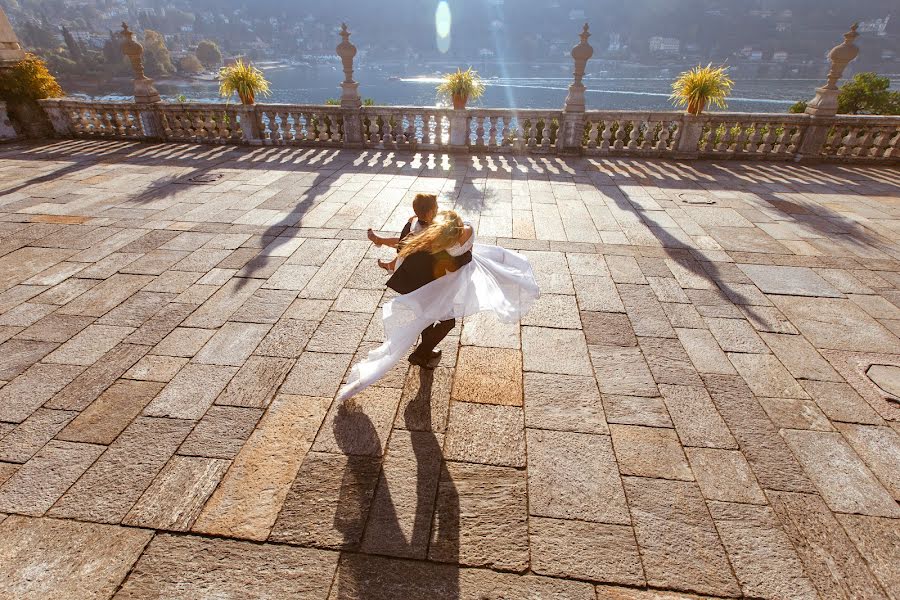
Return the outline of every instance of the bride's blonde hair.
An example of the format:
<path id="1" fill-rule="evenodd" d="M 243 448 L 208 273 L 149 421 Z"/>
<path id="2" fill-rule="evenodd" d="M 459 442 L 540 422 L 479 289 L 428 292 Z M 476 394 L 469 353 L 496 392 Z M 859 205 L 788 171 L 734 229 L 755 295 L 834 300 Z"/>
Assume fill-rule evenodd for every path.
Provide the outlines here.
<path id="1" fill-rule="evenodd" d="M 424 251 L 434 254 L 451 247 L 457 244 L 463 232 L 464 224 L 462 220 L 456 212 L 449 210 L 438 213 L 430 225 L 419 233 L 409 236 L 400 245 L 399 256 L 404 258 L 417 252 Z"/>

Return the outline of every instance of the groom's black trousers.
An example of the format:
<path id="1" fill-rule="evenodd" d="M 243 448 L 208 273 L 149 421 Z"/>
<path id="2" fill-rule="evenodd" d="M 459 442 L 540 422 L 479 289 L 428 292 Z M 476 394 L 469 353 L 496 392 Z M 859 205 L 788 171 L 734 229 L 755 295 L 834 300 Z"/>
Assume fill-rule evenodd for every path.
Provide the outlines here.
<path id="1" fill-rule="evenodd" d="M 416 351 L 425 354 L 434 351 L 435 347 L 454 329 L 456 322 L 454 318 L 449 320 L 442 321 L 425 328 L 421 334 L 422 341 Z"/>

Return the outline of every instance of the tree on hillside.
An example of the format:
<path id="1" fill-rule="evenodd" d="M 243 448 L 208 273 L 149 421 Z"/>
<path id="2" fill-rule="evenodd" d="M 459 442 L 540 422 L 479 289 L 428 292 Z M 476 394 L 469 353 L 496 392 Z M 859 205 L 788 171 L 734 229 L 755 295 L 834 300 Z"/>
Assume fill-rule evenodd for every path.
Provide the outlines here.
<path id="1" fill-rule="evenodd" d="M 73 61 L 80 64 L 83 60 L 83 54 L 80 46 L 65 26 L 61 27 L 63 38 Z"/>
<path id="2" fill-rule="evenodd" d="M 203 40 L 198 45 L 196 52 L 196 56 L 199 60 L 206 68 L 211 69 L 220 66 L 222 62 L 222 54 L 217 44 L 210 40 Z"/>
<path id="3" fill-rule="evenodd" d="M 197 56 L 193 54 L 189 54 L 180 59 L 179 64 L 179 70 L 184 73 L 191 74 L 195 74 L 203 71 L 203 66 Z"/>
<path id="4" fill-rule="evenodd" d="M 59 40 L 55 32 L 48 27 L 29 21 L 25 23 L 22 29 L 22 41 L 27 48 L 40 49 L 55 48 L 59 46 Z"/>
<path id="5" fill-rule="evenodd" d="M 149 76 L 164 76 L 173 74 L 175 71 L 168 48 L 166 46 L 164 37 L 158 32 L 148 28 L 144 33 L 144 39 L 143 43 L 144 51 L 143 57 L 145 70 Z"/>

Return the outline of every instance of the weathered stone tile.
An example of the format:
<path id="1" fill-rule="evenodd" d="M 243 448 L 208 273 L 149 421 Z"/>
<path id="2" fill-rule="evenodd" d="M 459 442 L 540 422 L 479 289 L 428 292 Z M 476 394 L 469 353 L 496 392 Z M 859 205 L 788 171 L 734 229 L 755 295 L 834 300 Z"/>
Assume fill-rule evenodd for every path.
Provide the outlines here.
<path id="1" fill-rule="evenodd" d="M 527 315 L 523 317 L 521 323 L 525 325 L 572 329 L 581 329 L 581 324 L 578 308 L 575 297 L 570 295 L 542 294 Z"/>
<path id="2" fill-rule="evenodd" d="M 646 361 L 639 348 L 627 348 L 608 346 L 590 346 L 589 351 L 600 390 L 604 394 L 655 397 L 659 395 L 658 389 L 653 379 Z"/>
<path id="3" fill-rule="evenodd" d="M 382 456 L 395 418 L 402 391 L 398 389 L 375 387 L 370 387 L 352 398 L 349 402 L 333 403 L 312 449 L 318 452 L 330 452 L 354 455 Z"/>
<path id="4" fill-rule="evenodd" d="M 144 411 L 145 415 L 183 419 L 199 419 L 206 411 L 239 369 L 235 367 L 195 364 L 189 364 L 182 369 L 149 404 Z"/>
<path id="5" fill-rule="evenodd" d="M 721 348 L 727 352 L 746 353 L 768 353 L 769 349 L 747 321 L 739 319 L 725 318 L 707 318 L 705 320 L 711 332 Z"/>
<path id="6" fill-rule="evenodd" d="M 0 463 L 0 486 L 4 483 L 14 474 L 18 471 L 20 465 L 12 463 L 7 463 L 3 462 L 5 463 Z M 0 522 L 2 522 L 1 518 Z"/>
<path id="7" fill-rule="evenodd" d="M 341 312 L 360 312 L 370 314 L 376 311 L 383 295 L 383 291 L 379 289 L 348 289 L 344 288 L 339 294 L 334 303 L 334 310 Z"/>
<path id="8" fill-rule="evenodd" d="M 262 540 L 267 538 L 297 473 L 324 418 L 330 399 L 279 395 L 269 407 L 258 426 L 235 458 L 227 474 L 205 506 L 193 527 L 193 531 Z"/>
<path id="9" fill-rule="evenodd" d="M 848 300 L 828 298 L 804 298 L 788 296 L 771 296 L 776 305 L 817 349 L 827 348 L 842 350 L 874 352 L 895 352 L 900 342 L 897 337 Z"/>
<path id="10" fill-rule="evenodd" d="M 570 275 L 566 260 L 566 255 L 558 252 L 532 251 L 525 251 L 521 253 L 527 257 L 533 268 L 536 280 L 543 293 L 554 294 L 574 294 L 573 279 Z M 588 279 L 598 279 L 593 276 Z"/>
<path id="11" fill-rule="evenodd" d="M 679 303 L 689 304 L 690 300 L 675 278 L 665 277 L 647 277 L 648 282 L 656 297 L 660 302 Z"/>
<path id="12" fill-rule="evenodd" d="M 268 278 L 263 285 L 263 289 L 270 289 L 285 290 L 297 292 L 304 289 L 312 278 L 318 271 L 320 267 L 287 263 L 279 266 Z"/>
<path id="13" fill-rule="evenodd" d="M 291 305 L 285 313 L 284 318 L 313 321 L 320 322 L 328 312 L 332 304 L 331 300 L 303 298 L 297 298 Z"/>
<path id="14" fill-rule="evenodd" d="M 672 428 L 673 425 L 662 399 L 656 398 L 611 395 L 607 394 L 602 398 L 607 420 L 610 423 Z"/>
<path id="15" fill-rule="evenodd" d="M 759 486 L 745 458 L 740 451 L 709 448 L 685 448 L 692 469 L 702 493 L 706 499 L 711 500 L 757 504 L 766 504 L 766 498 Z"/>
<path id="16" fill-rule="evenodd" d="M 627 500 L 633 516 L 636 537 L 640 549 L 648 584 L 655 587 L 672 588 L 707 594 L 734 596 L 741 592 L 732 574 L 724 551 L 699 489 L 694 483 L 629 477 L 624 477 L 624 484 Z"/>
<path id="17" fill-rule="evenodd" d="M 619 313 L 595 312 L 585 311 L 580 314 L 586 341 L 589 345 L 602 345 L 631 347 L 637 345 L 637 340 L 627 315 Z"/>
<path id="18" fill-rule="evenodd" d="M 762 487 L 767 489 L 813 493 L 815 489 L 798 462 L 747 386 L 737 376 L 709 375 L 703 379 L 717 409 L 737 441 Z"/>
<path id="19" fill-rule="evenodd" d="M 831 297 L 839 298 L 843 295 L 811 269 L 805 267 L 740 264 L 738 266 L 765 294 L 778 294 L 794 296 Z"/>
<path id="20" fill-rule="evenodd" d="M 900 597 L 900 534 L 897 527 L 897 521 L 893 519 L 855 515 L 836 515 L 846 532 L 866 561 L 871 571 L 879 581 L 890 598 Z"/>
<path id="21" fill-rule="evenodd" d="M 887 427 L 876 427 L 854 424 L 838 424 L 837 427 L 855 451 L 863 460 L 875 475 L 896 500 L 900 501 L 900 471 L 896 468 L 900 463 L 900 435 L 892 429 Z"/>
<path id="22" fill-rule="evenodd" d="M 581 331 L 564 330 L 533 327 L 522 327 L 522 339 L 525 371 L 577 375 L 593 375 L 584 336 Z"/>
<path id="23" fill-rule="evenodd" d="M 143 291 L 150 292 L 159 292 L 179 294 L 185 291 L 201 278 L 201 274 L 192 272 L 170 270 L 162 273 L 158 276 L 150 283 L 143 288 Z"/>
<path id="24" fill-rule="evenodd" d="M 609 436 L 566 432 L 559 432 L 529 429 L 527 433 L 528 450 L 529 510 L 532 515 L 608 523 L 630 525 L 630 518 Z"/>
<path id="25" fill-rule="evenodd" d="M 454 370 L 441 367 L 431 370 L 413 366 L 408 369 L 401 397 L 400 405 L 394 427 L 415 431 L 430 431 L 441 433 L 446 431 Z"/>
<path id="26" fill-rule="evenodd" d="M 61 315 L 53 313 L 42 318 L 16 335 L 17 339 L 62 343 L 67 341 L 93 322 L 94 317 L 82 317 L 74 315 Z"/>
<path id="27" fill-rule="evenodd" d="M 174 300 L 177 295 L 170 293 L 153 293 L 141 290 L 137 292 L 97 321 L 104 325 L 116 325 L 126 327 L 139 327 Z"/>
<path id="28" fill-rule="evenodd" d="M 460 350 L 452 390 L 453 399 L 459 401 L 516 406 L 522 406 L 523 401 L 522 388 L 522 362 L 521 353 L 517 350 L 494 348 L 483 348 L 471 346 L 463 346 Z"/>
<path id="29" fill-rule="evenodd" d="M 799 334 L 798 330 L 782 312 L 771 306 L 741 306 L 740 310 L 742 314 L 758 332 L 762 332 L 795 335 Z M 736 314 L 734 318 L 739 318 Z"/>
<path id="30" fill-rule="evenodd" d="M 707 373 L 731 375 L 736 373 L 732 365 L 710 332 L 705 329 L 692 329 L 676 328 L 676 334 L 691 362 L 698 372 Z"/>
<path id="31" fill-rule="evenodd" d="M 791 429 L 814 429 L 818 431 L 835 431 L 828 420 L 813 400 L 802 400 L 787 398 L 760 398 L 759 402 L 776 427 Z"/>
<path id="32" fill-rule="evenodd" d="M 88 366 L 94 363 L 131 333 L 134 328 L 93 324 L 86 328 L 45 357 L 43 361 L 48 363 L 65 364 Z"/>
<path id="33" fill-rule="evenodd" d="M 296 297 L 296 292 L 292 291 L 259 289 L 231 317 L 232 321 L 255 323 L 275 323 L 287 309 Z"/>
<path id="34" fill-rule="evenodd" d="M 518 407 L 501 406 L 454 402 L 450 405 L 450 412 L 445 451 L 445 457 L 449 460 L 518 467 L 524 467 L 526 462 L 524 423 L 522 409 Z"/>
<path id="35" fill-rule="evenodd" d="M 192 358 L 209 340 L 216 332 L 211 329 L 202 329 L 182 327 L 176 327 L 167 335 L 153 348 L 151 352 L 156 355 Z"/>
<path id="36" fill-rule="evenodd" d="M 125 524 L 150 528 L 183 531 L 190 528 L 200 511 L 228 468 L 230 461 L 217 459 L 182 456 L 173 456 L 123 520 Z"/>
<path id="37" fill-rule="evenodd" d="M 676 339 L 639 337 L 639 344 L 655 381 L 660 384 L 702 385 L 702 382 L 680 342 Z"/>
<path id="38" fill-rule="evenodd" d="M 129 425 L 103 455 L 56 503 L 49 513 L 53 516 L 116 523 L 120 522 L 172 455 L 191 429 L 192 423 L 180 420 L 139 417 Z"/>
<path id="39" fill-rule="evenodd" d="M 320 550 L 277 545 L 261 545 L 242 541 L 162 534 L 156 537 L 144 553 L 115 597 L 119 600 L 146 598 L 168 598 L 235 597 L 288 598 L 303 600 L 321 599 L 330 585 L 337 565 L 338 554 Z"/>
<path id="40" fill-rule="evenodd" d="M 78 414 L 72 411 L 61 411 L 45 409 L 38 409 L 0 440 L 0 461 L 15 463 L 23 463 L 27 461 L 36 453 Z"/>
<path id="41" fill-rule="evenodd" d="M 151 355 L 146 355 L 140 360 L 123 375 L 123 378 L 128 379 L 147 381 L 153 381 L 166 383 L 170 381 L 184 365 L 188 362 L 187 358 Z"/>
<path id="42" fill-rule="evenodd" d="M 898 375 L 900 371 L 900 361 L 897 354 L 872 352 L 850 352 L 826 350 L 821 353 L 838 371 L 841 375 L 881 417 L 889 421 L 900 421 L 900 385 Z"/>
<path id="43" fill-rule="evenodd" d="M 878 425 L 882 423 L 882 419 L 860 395 L 847 383 L 811 381 L 803 381 L 799 382 L 831 421 L 837 421 Z"/>
<path id="44" fill-rule="evenodd" d="M 183 257 L 184 258 L 172 267 L 174 270 L 181 271 L 204 273 L 223 263 L 231 257 L 233 253 L 224 249 L 200 248 Z M 233 268 L 238 268 L 236 263 Z"/>
<path id="45" fill-rule="evenodd" d="M 527 426 L 532 428 L 605 434 L 608 430 L 599 392 L 594 377 L 575 376 L 537 373 L 525 373 L 524 382 L 525 422 Z"/>
<path id="46" fill-rule="evenodd" d="M 299 357 L 316 328 L 316 321 L 294 319 L 282 319 L 275 324 L 253 352 L 258 355 L 288 358 L 295 358 Z"/>
<path id="47" fill-rule="evenodd" d="M 50 353 L 59 345 L 55 343 L 10 339 L 0 345 L 0 380 L 11 380 Z"/>
<path id="48" fill-rule="evenodd" d="M 572 276 L 579 309 L 583 311 L 596 311 L 625 313 L 625 309 L 619 296 L 616 286 L 611 278 L 579 275 Z M 547 292 L 539 281 L 542 293 Z"/>
<path id="49" fill-rule="evenodd" d="M 696 261 L 685 259 L 666 259 L 666 263 L 672 273 L 682 288 L 687 289 L 715 289 L 715 285 L 710 278 L 701 265 Z"/>
<path id="50" fill-rule="evenodd" d="M 572 275 L 609 276 L 609 271 L 602 255 L 595 254 L 567 252 L 566 257 L 569 269 Z"/>
<path id="51" fill-rule="evenodd" d="M 895 501 L 838 433 L 792 430 L 784 430 L 783 435 L 813 481 L 827 504 L 833 511 L 900 518 L 900 509 Z"/>
<path id="52" fill-rule="evenodd" d="M 765 342 L 795 378 L 838 382 L 842 381 L 841 377 L 803 336 L 795 335 L 783 335 L 764 333 L 762 335 Z"/>
<path id="53" fill-rule="evenodd" d="M 329 600 L 348 600 L 365 598 L 369 600 L 392 600 L 399 598 L 414 600 L 426 600 L 440 598 L 456 598 L 494 600 L 509 598 L 585 600 L 595 600 L 592 586 L 588 583 L 545 577 L 500 572 L 484 569 L 461 569 L 456 565 L 398 559 L 360 554 L 343 554 Z"/>
<path id="54" fill-rule="evenodd" d="M 36 289 L 29 286 L 19 286 L 3 293 L 3 296 L 18 291 L 20 288 L 27 287 L 27 295 L 23 291 L 24 296 L 17 299 L 10 299 L 14 303 L 8 306 L 5 301 L 1 306 L 8 308 L 28 299 L 33 297 L 33 302 L 51 304 L 60 306 L 65 305 L 86 292 L 96 286 L 99 282 L 91 279 L 71 278 L 35 296 L 32 292 Z"/>
<path id="55" fill-rule="evenodd" d="M 79 522 L 11 516 L 0 526 L 0 554 L 5 558 L 0 564 L 0 596 L 23 600 L 68 600 L 72 598 L 109 598 L 127 575 L 153 534 L 145 530 Z"/>
<path id="56" fill-rule="evenodd" d="M 808 397 L 803 389 L 778 360 L 773 354 L 752 354 L 728 353 L 729 359 L 755 395 L 760 396 L 786 398 L 804 398 Z"/>
<path id="57" fill-rule="evenodd" d="M 224 405 L 265 408 L 274 396 L 276 391 L 293 365 L 293 361 L 288 359 L 268 357 L 251 356 L 243 365 L 216 400 L 217 404 Z"/>
<path id="58" fill-rule="evenodd" d="M 262 284 L 262 280 L 254 279 L 233 278 L 220 288 L 182 323 L 184 326 L 202 328 L 217 328 L 223 326 L 231 316 L 247 299 L 251 297 Z"/>
<path id="59" fill-rule="evenodd" d="M 682 448 L 674 431 L 670 429 L 655 428 L 625 425 L 609 425 L 619 469 L 623 475 L 632 475 L 692 481 L 693 477 Z"/>
<path id="60" fill-rule="evenodd" d="M 61 389 L 78 376 L 84 369 L 79 366 L 57 365 L 46 365 L 38 362 L 15 379 L 0 388 L 0 420 L 10 422 L 22 422 Z"/>
<path id="61" fill-rule="evenodd" d="M 662 307 L 672 326 L 676 328 L 705 329 L 706 325 L 697 309 L 691 304 L 661 303 Z"/>
<path id="62" fill-rule="evenodd" d="M 331 311 L 324 318 L 309 341 L 307 349 L 315 352 L 348 353 L 354 352 L 361 341 L 371 318 L 369 314 L 355 313 L 344 313 Z"/>
<path id="63" fill-rule="evenodd" d="M 120 380 L 105 391 L 58 434 L 57 439 L 75 442 L 82 442 L 106 445 L 110 445 L 128 425 L 159 392 L 164 386 L 160 383 Z"/>
<path id="64" fill-rule="evenodd" d="M 669 590 L 645 590 L 628 587 L 623 587 L 604 585 L 598 585 L 596 588 L 596 600 L 711 600 L 709 596 L 699 596 L 687 593 Z"/>
<path id="65" fill-rule="evenodd" d="M 151 318 L 126 339 L 128 343 L 152 345 L 158 344 L 182 322 L 196 307 L 190 304 L 170 303 L 159 311 L 155 316 Z"/>
<path id="66" fill-rule="evenodd" d="M 198 363 L 233 366 L 241 366 L 268 332 L 271 326 L 267 324 L 261 324 L 228 322 L 220 328 L 215 333 L 201 350 L 194 356 L 193 361 Z"/>
<path id="67" fill-rule="evenodd" d="M 675 334 L 665 313 L 649 286 L 641 285 L 620 284 L 617 287 L 636 336 L 644 336 L 668 338 L 674 338 Z"/>
<path id="68" fill-rule="evenodd" d="M 464 318 L 461 336 L 461 343 L 465 346 L 476 346 L 490 348 L 508 348 L 517 350 L 521 349 L 520 328 L 518 323 L 509 324 L 501 323 L 497 317 L 491 312 L 480 312 Z M 380 313 L 376 313 L 371 325 L 377 325 L 380 330 L 379 341 L 383 340 L 383 328 Z M 367 340 L 369 336 L 367 331 Z"/>
<path id="69" fill-rule="evenodd" d="M 59 314 L 67 314 L 98 317 L 102 316 L 126 300 L 136 292 L 153 280 L 153 276 L 145 275 L 133 275 L 117 274 L 100 283 L 59 309 Z"/>
<path id="70" fill-rule="evenodd" d="M 439 483 L 429 554 L 430 560 L 516 571 L 524 570 L 528 563 L 528 546 L 526 480 L 524 471 L 502 467 L 451 462 L 447 464 Z"/>
<path id="71" fill-rule="evenodd" d="M 644 585 L 644 575 L 632 527 L 628 526 L 542 518 L 531 518 L 530 523 L 530 537 L 532 567 L 535 573 L 558 577 L 633 585 Z"/>
<path id="72" fill-rule="evenodd" d="M 234 458 L 253 431 L 263 413 L 263 409 L 224 406 L 212 406 L 193 429 L 179 449 L 178 454 L 213 458 L 230 459 Z"/>
<path id="73" fill-rule="evenodd" d="M 337 392 L 350 364 L 352 355 L 348 354 L 336 354 L 312 352 L 303 352 L 282 385 L 281 392 L 290 394 L 307 395 L 313 395 L 323 397 L 333 397 Z"/>
<path id="74" fill-rule="evenodd" d="M 804 573 L 803 566 L 788 538 L 781 529 L 771 508 L 767 506 L 754 506 L 713 501 L 707 504 L 745 595 L 755 597 L 791 600 L 804 598 L 812 600 L 818 599 L 818 595 Z"/>
<path id="75" fill-rule="evenodd" d="M 55 310 L 53 305 L 26 302 L 0 315 L 0 326 L 7 327 L 28 327 Z"/>
<path id="76" fill-rule="evenodd" d="M 807 575 L 818 590 L 821 598 L 862 599 L 886 599 L 885 595 L 841 526 L 819 496 L 784 492 L 769 492 L 768 497 L 774 511 L 803 564 Z"/>
<path id="77" fill-rule="evenodd" d="M 355 550 L 359 548 L 379 477 L 380 463 L 376 457 L 354 456 L 344 456 L 326 453 L 309 452 L 292 484 L 270 535 L 271 540 L 296 544 L 330 548 Z"/>
<path id="78" fill-rule="evenodd" d="M 629 256 L 607 255 L 605 258 L 610 274 L 614 282 L 618 284 L 646 284 L 646 281 L 637 262 L 634 258 Z"/>
<path id="79" fill-rule="evenodd" d="M 123 343 L 112 349 L 99 360 L 85 370 L 55 395 L 45 406 L 49 408 L 68 410 L 83 410 L 148 352 L 148 347 Z"/>
<path id="80" fill-rule="evenodd" d="M 73 253 L 71 250 L 30 247 L 24 247 L 8 253 L 0 258 L 0 291 L 4 291 L 71 257 Z"/>
<path id="81" fill-rule="evenodd" d="M 101 446 L 55 441 L 50 441 L 30 460 L 18 469 L 0 488 L 0 511 L 38 516 L 43 515 L 90 466 L 106 449 Z"/>

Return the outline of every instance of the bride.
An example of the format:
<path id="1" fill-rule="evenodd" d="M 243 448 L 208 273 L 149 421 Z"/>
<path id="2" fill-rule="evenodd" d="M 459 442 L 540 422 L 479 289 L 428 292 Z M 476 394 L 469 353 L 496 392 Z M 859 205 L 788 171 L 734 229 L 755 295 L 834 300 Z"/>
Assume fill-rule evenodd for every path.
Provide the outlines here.
<path id="1" fill-rule="evenodd" d="M 496 246 L 476 244 L 474 230 L 453 211 L 445 211 L 438 214 L 427 228 L 402 240 L 396 263 L 391 265 L 396 272 L 387 285 L 403 294 L 386 302 L 381 310 L 386 339 L 382 345 L 368 353 L 367 358 L 353 366 L 346 383 L 338 392 L 338 400 L 345 400 L 373 384 L 394 366 L 415 343 L 421 332 L 423 343 L 409 358 L 410 362 L 427 368 L 439 354 L 433 352 L 435 346 L 453 327 L 456 319 L 484 311 L 493 311 L 502 323 L 514 323 L 527 313 L 540 294 L 531 266 L 523 256 Z M 405 281 L 396 281 L 405 270 Z"/>

